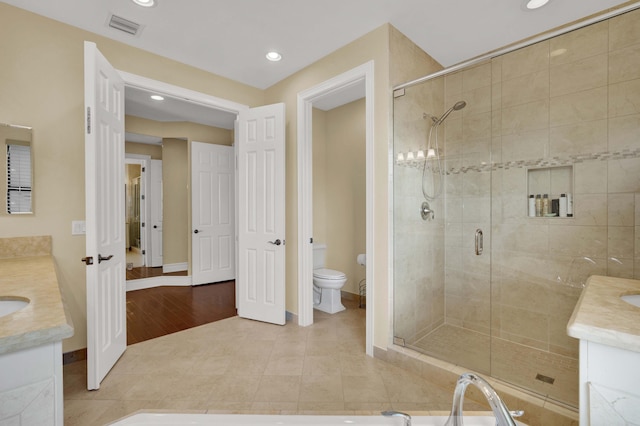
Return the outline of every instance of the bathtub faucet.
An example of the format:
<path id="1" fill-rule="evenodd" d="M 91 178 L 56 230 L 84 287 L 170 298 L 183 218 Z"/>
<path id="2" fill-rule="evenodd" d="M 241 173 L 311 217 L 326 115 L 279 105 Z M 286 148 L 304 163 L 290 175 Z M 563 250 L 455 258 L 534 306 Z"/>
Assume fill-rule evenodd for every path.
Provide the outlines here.
<path id="1" fill-rule="evenodd" d="M 453 403 L 451 413 L 444 426 L 463 426 L 463 403 L 465 390 L 469 384 L 472 384 L 480 390 L 489 403 L 496 419 L 496 426 L 517 426 L 511 414 L 505 404 L 487 381 L 472 373 L 463 373 L 458 380 L 454 392 Z"/>
<path id="2" fill-rule="evenodd" d="M 399 417 L 403 418 L 404 423 L 402 424 L 405 426 L 411 426 L 411 416 L 408 414 L 402 412 L 394 411 L 384 411 L 381 413 L 383 416 L 390 417 Z"/>

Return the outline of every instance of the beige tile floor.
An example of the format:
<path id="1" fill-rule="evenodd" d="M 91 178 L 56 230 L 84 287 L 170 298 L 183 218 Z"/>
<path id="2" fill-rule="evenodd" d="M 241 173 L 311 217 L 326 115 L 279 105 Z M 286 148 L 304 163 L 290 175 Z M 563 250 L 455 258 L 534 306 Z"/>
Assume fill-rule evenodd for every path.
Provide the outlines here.
<path id="1" fill-rule="evenodd" d="M 130 346 L 97 391 L 86 391 L 86 362 L 82 361 L 64 366 L 65 425 L 103 425 L 139 410 L 169 410 L 207 412 L 313 414 L 373 414 L 389 409 L 412 411 L 450 410 L 453 389 L 443 389 L 407 371 L 365 354 L 365 311 L 346 301 L 347 310 L 332 316 L 315 310 L 314 325 L 303 328 L 289 322 L 284 327 L 234 317 Z M 469 400 L 464 409 L 484 409 Z"/>

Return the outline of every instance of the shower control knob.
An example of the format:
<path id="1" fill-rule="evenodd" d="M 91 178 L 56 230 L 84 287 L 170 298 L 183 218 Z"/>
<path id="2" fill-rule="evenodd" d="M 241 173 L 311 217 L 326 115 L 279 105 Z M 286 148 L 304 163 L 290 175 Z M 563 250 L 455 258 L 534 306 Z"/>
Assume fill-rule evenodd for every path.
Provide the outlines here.
<path id="1" fill-rule="evenodd" d="M 422 219 L 425 220 L 431 219 L 432 221 L 434 218 L 434 211 L 430 209 L 429 205 L 426 201 L 422 203 L 420 211 Z"/>

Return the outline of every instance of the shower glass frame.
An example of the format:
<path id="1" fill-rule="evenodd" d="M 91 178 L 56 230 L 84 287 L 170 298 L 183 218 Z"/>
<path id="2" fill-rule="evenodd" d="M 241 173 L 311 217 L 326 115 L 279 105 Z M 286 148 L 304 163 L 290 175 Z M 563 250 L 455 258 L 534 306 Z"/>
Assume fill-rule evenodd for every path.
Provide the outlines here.
<path id="1" fill-rule="evenodd" d="M 487 374 L 491 372 L 491 338 L 491 245 L 489 241 L 491 220 L 491 167 L 480 167 L 491 164 L 491 62 L 487 61 L 467 69 L 440 76 L 404 89 L 404 96 L 394 97 L 394 338 L 408 347 L 431 356 Z M 424 197 L 421 189 L 425 178 L 429 187 L 429 173 L 423 173 L 426 157 L 430 133 L 432 145 L 437 133 L 443 181 L 443 192 L 434 199 Z M 460 101 L 468 102 L 465 108 L 452 111 L 438 126 L 434 127 L 448 108 Z M 426 200 L 434 217 L 423 220 L 420 214 L 420 206 Z M 484 237 L 482 254 L 476 254 L 476 230 Z M 455 345 L 450 339 L 465 343 Z M 477 80 L 482 73 L 485 77 Z"/>

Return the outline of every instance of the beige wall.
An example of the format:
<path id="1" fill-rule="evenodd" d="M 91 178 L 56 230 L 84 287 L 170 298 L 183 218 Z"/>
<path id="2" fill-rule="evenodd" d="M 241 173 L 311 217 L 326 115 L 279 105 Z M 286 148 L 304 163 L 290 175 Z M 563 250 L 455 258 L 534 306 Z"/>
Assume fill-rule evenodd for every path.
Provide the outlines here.
<path id="1" fill-rule="evenodd" d="M 376 198 L 375 197 L 374 249 L 376 260 L 374 267 L 376 282 L 368 285 L 374 285 L 376 297 L 373 303 L 375 310 L 375 326 L 374 345 L 382 348 L 386 348 L 389 329 L 388 291 L 389 287 L 388 276 L 388 175 L 387 158 L 389 143 L 388 131 L 390 120 L 389 53 L 389 25 L 385 24 L 266 90 L 266 103 L 284 102 L 286 106 L 286 183 L 287 187 L 286 214 L 286 283 L 287 292 L 286 299 L 287 310 L 297 313 L 298 284 L 297 257 L 298 252 L 297 235 L 297 149 L 296 126 L 297 97 L 298 93 L 374 59 L 374 94 L 375 104 L 373 113 L 375 122 L 374 135 L 374 159 Z"/>
<path id="2" fill-rule="evenodd" d="M 366 269 L 356 263 L 357 253 L 365 253 L 366 249 L 366 156 L 365 123 L 365 101 L 362 99 L 327 112 L 326 126 L 327 150 L 326 172 L 327 182 L 327 202 L 325 206 L 328 221 L 327 228 L 327 262 L 330 267 L 344 272 L 348 278 L 343 290 L 358 295 L 358 284 L 366 275 Z"/>
<path id="3" fill-rule="evenodd" d="M 313 122 L 314 137 L 313 142 L 313 198 L 314 242 L 327 244 L 327 267 L 344 272 L 348 278 L 342 291 L 359 294 L 358 283 L 367 276 L 365 268 L 356 263 L 357 254 L 366 252 L 366 180 L 365 101 L 362 99 L 325 112 L 314 109 Z"/>
<path id="4" fill-rule="evenodd" d="M 263 105 L 265 92 L 117 42 L 15 8 L 0 2 L 0 51 L 4 60 L 0 72 L 0 121 L 34 126 L 33 148 L 35 169 L 34 196 L 35 215 L 15 217 L 0 217 L 0 233 L 3 237 L 49 235 L 53 237 L 53 254 L 58 270 L 58 277 L 68 309 L 75 326 L 75 336 L 62 342 L 64 352 L 86 347 L 86 311 L 85 266 L 78 260 L 85 255 L 85 237 L 71 235 L 71 220 L 83 220 L 85 215 L 84 184 L 84 152 L 83 113 L 84 107 L 83 40 L 93 41 L 112 64 L 118 69 L 252 106 Z"/>
<path id="5" fill-rule="evenodd" d="M 163 148 L 163 163 L 162 177 L 163 181 L 163 265 L 169 265 L 179 263 L 188 262 L 190 227 L 188 202 L 189 180 L 187 163 L 188 157 L 187 140 L 172 138 L 166 138 L 162 140 Z"/>
<path id="6" fill-rule="evenodd" d="M 162 149 L 161 145 L 154 145 L 141 143 L 129 142 L 125 142 L 125 154 L 146 155 L 153 159 L 158 160 L 162 160 Z"/>
<path id="7" fill-rule="evenodd" d="M 314 241 L 326 242 L 327 238 L 327 222 L 325 205 L 327 201 L 326 190 L 327 192 L 326 177 L 327 146 L 326 133 L 326 112 L 317 108 L 313 108 L 312 124 L 313 138 L 313 161 L 312 165 L 313 169 L 313 184 L 312 188 L 313 194 L 313 233 Z"/>

